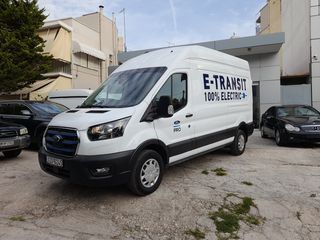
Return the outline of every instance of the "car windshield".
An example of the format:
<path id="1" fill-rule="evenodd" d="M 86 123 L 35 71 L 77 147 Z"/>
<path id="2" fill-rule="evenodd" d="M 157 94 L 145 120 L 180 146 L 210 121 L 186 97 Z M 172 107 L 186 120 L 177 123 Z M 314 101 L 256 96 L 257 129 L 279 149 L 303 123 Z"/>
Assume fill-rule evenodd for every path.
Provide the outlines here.
<path id="1" fill-rule="evenodd" d="M 277 109 L 277 116 L 280 117 L 285 117 L 289 116 L 298 117 L 320 117 L 320 113 L 314 109 L 309 107 L 299 106 L 297 107 L 282 107 Z"/>
<path id="2" fill-rule="evenodd" d="M 120 108 L 134 106 L 141 102 L 164 73 L 167 68 L 165 67 L 156 67 L 152 68 L 146 68 L 129 70 L 115 73 L 110 76 L 101 87 L 100 87 L 91 95 L 87 99 L 79 108 L 92 108 L 96 107 L 107 108 Z"/>
<path id="3" fill-rule="evenodd" d="M 68 108 L 67 108 L 62 105 L 54 103 L 44 102 L 34 102 L 33 101 L 32 106 L 36 111 L 48 114 L 58 114 L 68 110 Z"/>

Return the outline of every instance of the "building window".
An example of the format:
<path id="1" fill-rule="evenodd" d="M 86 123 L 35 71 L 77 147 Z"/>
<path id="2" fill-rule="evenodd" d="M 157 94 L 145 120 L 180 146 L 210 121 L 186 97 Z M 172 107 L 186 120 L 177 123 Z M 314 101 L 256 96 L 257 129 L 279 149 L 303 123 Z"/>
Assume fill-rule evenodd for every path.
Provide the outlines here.
<path id="1" fill-rule="evenodd" d="M 99 59 L 96 59 L 98 58 L 92 56 L 88 56 L 88 68 L 97 70 L 99 67 Z"/>
<path id="2" fill-rule="evenodd" d="M 64 73 L 71 74 L 71 63 L 65 62 L 58 60 L 54 60 L 53 65 L 53 71 L 51 72 L 60 72 Z"/>

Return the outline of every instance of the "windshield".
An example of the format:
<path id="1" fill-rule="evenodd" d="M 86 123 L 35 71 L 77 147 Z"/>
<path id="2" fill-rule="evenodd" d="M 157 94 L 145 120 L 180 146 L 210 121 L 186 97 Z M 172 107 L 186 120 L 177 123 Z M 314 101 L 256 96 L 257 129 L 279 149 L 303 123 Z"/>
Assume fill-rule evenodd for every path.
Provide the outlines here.
<path id="1" fill-rule="evenodd" d="M 83 108 L 97 107 L 114 108 L 118 108 L 134 106 L 140 103 L 145 97 L 167 69 L 166 67 L 155 67 L 153 68 L 146 68 L 129 70 L 112 74 L 105 82 L 102 86 L 101 86 L 91 95 L 87 99 L 80 107 Z"/>
<path id="2" fill-rule="evenodd" d="M 68 108 L 67 108 L 62 105 L 54 103 L 42 102 L 36 102 L 32 103 L 32 106 L 36 111 L 48 114 L 58 114 L 68 110 Z"/>
<path id="3" fill-rule="evenodd" d="M 308 107 L 299 106 L 297 107 L 282 107 L 277 109 L 277 116 L 280 117 L 285 117 L 289 116 L 298 117 L 320 117 L 320 114 L 315 109 Z"/>

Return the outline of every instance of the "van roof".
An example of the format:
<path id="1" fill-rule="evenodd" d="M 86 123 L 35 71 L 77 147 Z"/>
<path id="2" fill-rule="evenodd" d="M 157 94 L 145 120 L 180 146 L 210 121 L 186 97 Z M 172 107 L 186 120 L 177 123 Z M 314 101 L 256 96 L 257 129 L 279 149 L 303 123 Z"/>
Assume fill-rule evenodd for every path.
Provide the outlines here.
<path id="1" fill-rule="evenodd" d="M 204 66 L 211 63 L 221 63 L 240 68 L 247 70 L 249 69 L 249 65 L 247 61 L 212 49 L 201 46 L 194 45 L 192 46 L 188 46 L 172 47 L 158 50 L 146 53 L 137 57 L 131 59 L 127 61 L 117 69 L 113 72 L 118 72 L 133 69 L 152 67 L 157 67 L 164 66 L 172 69 L 183 68 L 187 68 L 194 67 L 200 69 Z"/>

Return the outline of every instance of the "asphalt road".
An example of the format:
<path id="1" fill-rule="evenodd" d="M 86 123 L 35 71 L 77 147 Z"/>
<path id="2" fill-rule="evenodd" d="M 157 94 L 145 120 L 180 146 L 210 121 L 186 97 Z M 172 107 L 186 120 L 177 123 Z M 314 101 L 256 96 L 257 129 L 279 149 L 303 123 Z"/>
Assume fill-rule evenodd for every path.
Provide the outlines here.
<path id="1" fill-rule="evenodd" d="M 18 158 L 8 160 L 0 156 L 0 239 L 82 239 L 194 239 L 193 235 L 185 234 L 186 231 L 198 228 L 204 234 L 206 239 L 217 239 L 217 229 L 208 214 L 222 206 L 225 197 L 234 194 L 239 197 L 252 197 L 257 208 L 249 210 L 261 220 L 258 226 L 241 222 L 237 234 L 242 239 L 282 239 L 301 239 L 320 240 L 320 145 L 298 145 L 291 147 L 277 147 L 271 139 L 260 139 L 258 131 L 250 139 L 245 153 L 238 157 L 231 156 L 225 151 L 214 152 L 167 169 L 161 186 L 155 193 L 146 197 L 133 196 L 125 187 L 101 188 L 90 188 L 74 185 L 46 174 L 40 170 L 37 160 L 37 151 L 24 151 Z M 210 170 L 223 167 L 228 173 L 224 176 L 218 176 Z M 251 182 L 251 186 L 242 183 Z M 203 171 L 208 170 L 207 176 Z"/>

